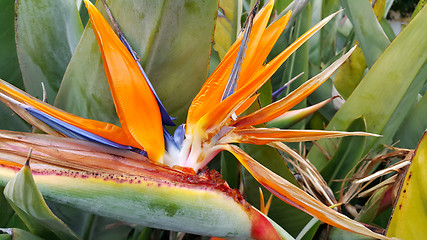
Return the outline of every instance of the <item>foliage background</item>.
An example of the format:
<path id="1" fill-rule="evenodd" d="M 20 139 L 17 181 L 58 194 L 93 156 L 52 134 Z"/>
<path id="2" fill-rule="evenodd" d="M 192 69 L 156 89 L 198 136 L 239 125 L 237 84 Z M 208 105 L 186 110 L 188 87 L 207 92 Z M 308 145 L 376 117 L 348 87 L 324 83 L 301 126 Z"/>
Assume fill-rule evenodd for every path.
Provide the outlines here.
<path id="1" fill-rule="evenodd" d="M 427 126 L 425 115 L 427 109 L 426 86 L 427 73 L 425 47 L 426 35 L 420 23 L 398 41 L 393 41 L 403 28 L 410 23 L 421 7 L 411 10 L 418 2 L 409 1 L 402 7 L 403 1 L 381 0 L 374 1 L 328 0 L 295 1 L 277 0 L 274 13 L 278 16 L 283 12 L 293 8 L 293 19 L 278 41 L 269 58 L 273 57 L 319 20 L 343 8 L 342 12 L 290 58 L 260 91 L 259 105 L 264 106 L 272 102 L 271 93 L 300 73 L 304 73 L 282 95 L 287 93 L 318 73 L 355 44 L 360 45 L 349 61 L 328 81 L 297 107 L 309 106 L 338 94 L 342 96 L 298 123 L 285 121 L 274 123 L 283 128 L 316 129 L 359 130 L 382 134 L 383 138 L 378 139 L 359 137 L 289 146 L 300 150 L 317 168 L 340 200 L 339 190 L 347 187 L 336 182 L 352 175 L 361 158 L 372 158 L 384 152 L 383 144 L 414 149 Z M 41 81 L 46 85 L 48 102 L 81 116 L 116 123 L 117 119 L 107 86 L 99 52 L 87 21 L 87 13 L 81 2 L 72 0 L 46 1 L 7 0 L 0 3 L 0 50 L 0 77 L 41 99 Z M 218 10 L 215 1 L 200 1 L 202 5 L 197 5 L 196 1 L 185 1 L 184 5 L 165 0 L 154 3 L 146 2 L 126 4 L 122 1 L 107 1 L 121 28 L 140 57 L 142 63 L 166 107 L 182 123 L 189 104 L 210 72 L 214 69 L 236 37 L 254 1 L 236 0 L 220 0 Z M 117 221 L 47 201 L 49 208 L 77 234 L 84 239 L 195 239 L 203 237 L 147 228 Z M 389 198 L 388 193 L 399 186 L 387 185 L 366 197 L 352 199 L 348 204 L 357 210 L 356 215 L 343 207 L 343 212 L 363 222 L 386 228 L 393 208 L 392 201 L 386 206 L 380 206 L 381 200 Z M 259 184 L 225 152 L 210 167 L 219 170 L 232 187 L 241 189 L 251 204 L 259 206 Z M 295 237 L 299 234 L 312 218 L 274 197 L 269 216 Z M 288 157 L 270 148 L 249 145 L 241 147 L 264 165 L 297 185 L 295 168 L 282 161 Z M 12 239 L 37 239 L 14 212 L 2 195 L 0 202 L 0 227 L 16 231 Z M 31 128 L 4 106 L 0 104 L 0 128 L 28 132 Z M 355 239 L 353 235 L 315 223 L 304 239 L 323 238 L 326 234 L 332 239 Z M 377 164 L 370 172 L 378 171 L 399 160 L 393 157 Z M 390 9 L 404 15 L 397 24 L 387 20 Z M 0 238 L 9 239 L 11 234 L 0 234 Z"/>

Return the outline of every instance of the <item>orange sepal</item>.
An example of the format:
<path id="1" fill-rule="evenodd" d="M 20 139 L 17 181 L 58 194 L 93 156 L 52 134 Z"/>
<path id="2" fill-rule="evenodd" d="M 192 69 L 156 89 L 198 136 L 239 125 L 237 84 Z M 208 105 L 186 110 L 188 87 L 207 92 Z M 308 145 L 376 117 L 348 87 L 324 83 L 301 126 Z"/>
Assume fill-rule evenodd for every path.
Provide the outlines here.
<path id="1" fill-rule="evenodd" d="M 221 102 L 215 107 L 210 107 L 211 110 L 204 115 L 198 122 L 198 131 L 207 134 L 215 134 L 233 112 L 268 80 L 286 59 L 299 47 L 331 19 L 337 14 L 335 13 L 326 18 L 309 30 L 295 42 L 275 58 L 267 64 L 259 69 L 250 80 L 233 94 Z M 290 94 L 288 97 L 292 96 L 292 102 L 286 102 L 286 108 L 282 107 L 284 100 L 283 99 L 249 115 L 238 119 L 234 125 L 237 126 L 244 126 L 260 124 L 280 116 L 284 112 L 290 109 L 307 96 L 325 81 L 329 76 L 324 79 L 320 77 L 324 77 L 328 73 L 332 74 L 331 69 L 336 69 L 348 57 L 352 50 L 347 54 L 338 60 L 327 69 L 312 79 Z"/>
<path id="2" fill-rule="evenodd" d="M 266 34 L 266 28 L 274 5 L 274 1 L 269 1 L 263 9 L 263 14 L 262 19 L 260 16 L 259 25 L 252 27 L 249 38 L 249 40 L 244 56 L 238 83 L 237 86 L 237 90 L 241 86 L 245 84 L 245 80 L 249 79 L 249 78 L 262 64 L 269 53 L 275 42 L 280 35 L 284 28 L 278 29 L 283 26 L 274 26 L 275 31 L 269 31 L 270 34 Z M 265 45 L 270 44 L 267 46 Z"/>
<path id="3" fill-rule="evenodd" d="M 311 79 L 307 81 L 295 90 L 288 95 L 282 99 L 246 116 L 239 118 L 233 126 L 239 127 L 255 125 L 267 122 L 272 120 L 276 118 L 296 105 L 308 96 L 329 78 L 336 70 L 340 65 L 344 63 L 354 50 L 356 48 L 354 47 L 343 56 L 337 60 L 327 68 L 323 71 Z"/>
<path id="4" fill-rule="evenodd" d="M 297 130 L 289 129 L 267 128 L 238 128 L 234 129 L 226 136 L 221 141 L 226 143 L 230 143 L 234 142 L 239 143 L 246 143 L 259 145 L 263 145 L 268 144 L 272 142 L 278 141 L 283 142 L 296 142 L 313 141 L 326 138 L 334 138 L 348 136 L 374 136 L 378 137 L 380 135 L 363 132 L 355 132 L 333 131 L 311 130 Z"/>
<path id="5" fill-rule="evenodd" d="M 240 78 L 243 81 L 238 81 L 237 88 L 238 89 L 240 88 L 248 82 L 244 80 L 249 80 L 256 70 L 260 68 L 265 61 L 268 55 L 272 49 L 274 45 L 284 30 L 289 20 L 291 15 L 291 11 L 273 23 L 264 31 L 261 39 L 258 44 L 256 48 L 252 48 L 250 44 L 245 55 L 245 60 L 242 67 Z"/>
<path id="6" fill-rule="evenodd" d="M 92 133 L 123 145 L 126 145 L 141 148 L 133 139 L 129 139 L 124 132 L 123 129 L 113 124 L 103 122 L 94 120 L 87 119 L 68 113 L 64 111 L 39 100 L 35 98 L 15 87 L 1 80 L 0 81 L 0 92 L 13 99 L 17 101 L 28 105 L 49 115 L 67 123 Z M 12 104 L 8 103 L 6 99 L 4 99 L 6 104 Z"/>
<path id="7" fill-rule="evenodd" d="M 124 131 L 130 138 L 134 138 L 145 151 L 151 160 L 158 161 L 162 161 L 164 153 L 164 141 L 162 123 L 160 112 L 156 99 L 148 84 L 134 59 L 101 14 L 91 2 L 84 0 L 89 13 L 91 23 L 101 51 L 105 70 L 112 94 L 116 109 L 118 115 Z"/>
<path id="8" fill-rule="evenodd" d="M 221 102 L 221 99 L 230 74 L 237 56 L 243 36 L 241 33 L 240 35 L 227 52 L 223 59 L 218 66 L 205 82 L 198 94 L 193 100 L 188 112 L 187 119 L 187 129 L 191 129 L 196 122 L 206 113 L 206 109 L 216 105 Z M 272 4 L 270 3 L 259 11 L 255 17 L 252 29 L 252 33 L 257 33 L 262 34 L 260 43 L 269 44 L 274 45 L 274 32 L 278 30 L 280 24 L 284 24 L 282 19 L 272 27 L 271 26 L 265 29 L 266 23 L 268 21 L 271 11 Z M 253 41 L 249 41 L 248 48 L 246 49 L 252 49 L 256 52 L 258 42 Z M 247 82 L 240 76 L 241 81 L 238 82 Z M 280 33 L 277 33 L 280 37 Z M 246 57 L 244 58 L 248 59 L 250 58 Z"/>

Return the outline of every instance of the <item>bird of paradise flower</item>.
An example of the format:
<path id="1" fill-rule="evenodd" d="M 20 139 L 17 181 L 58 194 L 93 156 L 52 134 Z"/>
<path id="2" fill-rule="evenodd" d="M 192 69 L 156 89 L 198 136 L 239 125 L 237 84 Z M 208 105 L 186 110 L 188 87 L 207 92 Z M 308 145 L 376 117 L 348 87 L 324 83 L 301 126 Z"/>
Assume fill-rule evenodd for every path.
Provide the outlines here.
<path id="1" fill-rule="evenodd" d="M 374 233 L 364 226 L 333 210 L 260 164 L 233 143 L 266 144 L 295 156 L 300 156 L 281 142 L 297 142 L 352 135 L 374 135 L 369 133 L 307 130 L 287 130 L 254 126 L 273 120 L 288 111 L 320 86 L 352 53 L 352 49 L 323 71 L 280 100 L 247 115 L 242 115 L 257 98 L 256 92 L 274 73 L 289 56 L 331 19 L 334 15 L 329 16 L 317 24 L 267 64 L 265 60 L 289 20 L 291 12 L 266 27 L 275 1 L 270 1 L 255 16 L 255 10 L 249 15 L 245 30 L 231 47 L 219 65 L 206 81 L 192 103 L 188 112 L 186 124 L 179 126 L 172 136 L 163 125 L 174 125 L 173 120 L 167 113 L 128 43 L 120 31 L 116 34 L 96 8 L 89 1 L 85 1 L 96 38 L 102 53 L 104 66 L 121 127 L 108 123 L 82 118 L 63 111 L 34 98 L 5 82 L 0 81 L 0 99 L 28 122 L 53 136 L 0 131 L 0 175 L 11 178 L 24 164 L 29 147 L 33 149 L 31 157 L 32 172 L 40 188 L 50 197 L 96 213 L 150 226 L 211 236 L 265 239 L 279 239 L 285 235 L 280 227 L 247 203 L 237 190 L 230 189 L 215 171 L 209 171 L 204 167 L 221 151 L 226 150 L 232 153 L 249 172 L 265 187 L 280 199 L 310 214 L 324 222 L 343 229 L 372 237 L 386 239 L 381 235 Z M 119 198 L 122 206 L 120 213 L 110 209 L 114 204 L 105 199 Z M 91 207 L 86 204 L 91 201 L 102 201 L 102 206 Z M 91 197 L 81 189 L 94 191 Z M 208 221 L 203 215 L 209 216 Z"/>

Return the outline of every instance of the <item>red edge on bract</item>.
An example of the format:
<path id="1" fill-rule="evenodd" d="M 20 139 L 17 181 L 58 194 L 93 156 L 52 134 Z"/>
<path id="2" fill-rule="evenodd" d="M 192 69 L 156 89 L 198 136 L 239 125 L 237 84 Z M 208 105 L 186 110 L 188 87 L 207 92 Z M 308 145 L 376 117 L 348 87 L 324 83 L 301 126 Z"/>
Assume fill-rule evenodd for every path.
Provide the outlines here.
<path id="1" fill-rule="evenodd" d="M 276 239 L 280 240 L 281 238 L 269 220 L 255 209 L 251 208 L 251 212 L 250 212 L 252 219 L 251 217 L 252 225 L 251 234 L 253 239 L 262 240 L 276 240 Z"/>

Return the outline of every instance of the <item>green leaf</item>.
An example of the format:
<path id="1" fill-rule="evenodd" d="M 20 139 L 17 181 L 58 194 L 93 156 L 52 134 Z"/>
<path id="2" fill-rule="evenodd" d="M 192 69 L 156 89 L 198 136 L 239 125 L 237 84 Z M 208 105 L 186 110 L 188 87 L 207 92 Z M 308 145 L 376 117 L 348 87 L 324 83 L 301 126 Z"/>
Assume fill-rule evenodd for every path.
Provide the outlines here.
<path id="1" fill-rule="evenodd" d="M 366 63 L 361 49 L 357 48 L 350 57 L 340 68 L 337 72 L 336 76 L 333 81 L 334 85 L 342 97 L 346 99 L 350 96 L 353 91 L 357 86 L 363 77 L 366 67 Z"/>
<path id="2" fill-rule="evenodd" d="M 79 239 L 79 237 L 72 232 L 65 224 L 50 211 L 36 185 L 32 176 L 30 167 L 26 165 L 16 175 L 16 176 L 9 181 L 4 190 L 4 194 L 12 207 L 15 211 L 25 223 L 32 233 L 50 239 Z"/>
<path id="3" fill-rule="evenodd" d="M 408 106 L 412 106 L 415 102 L 417 96 L 423 87 L 427 76 L 427 66 L 426 62 L 427 56 L 427 41 L 418 41 L 427 38 L 427 32 L 423 30 L 425 21 L 427 20 L 427 10 L 423 9 L 413 21 L 405 28 L 380 57 L 363 79 L 355 90 L 331 121 L 327 127 L 327 130 L 345 130 L 355 118 L 363 115 L 365 118 L 368 132 L 382 134 L 384 138 L 368 138 L 365 152 L 370 150 L 374 145 L 379 146 L 392 143 L 392 138 L 403 121 L 409 110 Z M 327 161 L 325 157 L 317 147 L 313 147 L 307 157 L 320 169 L 324 167 Z M 326 140 L 317 142 L 323 148 L 331 155 L 333 154 L 335 141 Z"/>
<path id="4" fill-rule="evenodd" d="M 340 228 L 331 227 L 328 239 L 333 240 L 373 240 L 374 238 L 369 237 L 357 234 L 339 229 Z"/>
<path id="5" fill-rule="evenodd" d="M 327 62 L 336 55 L 336 51 L 335 47 L 330 46 L 335 46 L 336 38 L 337 31 L 340 18 L 337 16 L 321 29 L 320 34 L 320 44 L 321 58 L 322 62 Z M 321 15 L 322 19 L 333 13 L 338 11 L 341 8 L 339 0 L 324 0 L 322 6 Z"/>
<path id="6" fill-rule="evenodd" d="M 3 187 L 0 187 L 0 210 L 1 214 L 0 217 L 0 227 L 4 227 L 10 220 L 14 213 L 13 209 L 10 207 L 6 199 L 2 193 L 4 189 Z"/>
<path id="7" fill-rule="evenodd" d="M 419 0 L 419 1 L 411 17 L 411 20 L 418 14 L 421 9 L 425 6 L 426 2 L 425 0 Z"/>
<path id="8" fill-rule="evenodd" d="M 11 236 L 8 234 L 0 234 L 0 240 L 11 240 Z"/>
<path id="9" fill-rule="evenodd" d="M 335 41 L 335 37 L 337 33 L 338 21 L 341 14 L 339 14 L 324 27 L 320 31 L 320 33 L 315 34 L 309 41 L 309 78 L 310 78 L 318 74 L 324 68 L 325 62 L 333 62 L 330 58 L 336 58 Z M 340 9 L 339 2 L 334 0 L 331 0 L 327 2 L 315 0 L 312 5 L 312 10 L 311 25 L 313 25 L 325 17 L 339 10 Z M 307 98 L 307 101 L 313 104 L 324 100 L 332 96 L 332 81 L 326 81 L 314 92 Z M 336 111 L 332 104 L 329 104 L 319 110 L 323 117 L 328 121 L 332 118 Z"/>
<path id="10" fill-rule="evenodd" d="M 358 136 L 352 136 L 348 137 L 343 137 L 341 140 L 335 153 L 324 168 L 322 169 L 321 174 L 324 178 L 333 191 L 335 193 L 341 189 L 341 182 L 335 182 L 332 180 L 340 180 L 344 179 L 347 175 L 354 167 L 360 160 L 363 157 L 364 149 L 366 141 L 366 137 Z M 357 131 L 366 131 L 366 125 L 365 121 L 363 117 L 359 117 L 352 122 L 346 130 L 350 132 Z"/>
<path id="11" fill-rule="evenodd" d="M 393 142 L 397 142 L 396 146 L 399 147 L 412 149 L 416 147 L 422 136 L 423 131 L 427 128 L 427 121 L 425 117 L 425 113 L 427 112 L 427 91 L 423 96 L 410 110 L 395 136 L 393 138 Z"/>
<path id="12" fill-rule="evenodd" d="M 353 25 L 356 36 L 365 57 L 367 65 L 370 69 L 375 62 L 378 58 L 388 46 L 390 42 L 383 30 L 370 4 L 369 0 L 362 0 L 358 1 L 348 0 L 341 0 L 342 7 L 344 8 L 345 13 L 349 18 Z"/>
<path id="13" fill-rule="evenodd" d="M 240 169 L 238 161 L 235 158 L 231 153 L 224 151 L 222 152 L 221 153 L 221 171 L 222 179 L 226 181 L 230 187 L 230 188 L 237 189 L 239 188 L 239 175 Z"/>
<path id="14" fill-rule="evenodd" d="M 269 80 L 256 92 L 260 94 L 258 97 L 258 102 L 261 108 L 266 106 L 272 103 L 272 85 L 270 80 Z"/>
<path id="15" fill-rule="evenodd" d="M 283 79 L 281 84 L 283 85 L 299 74 L 303 73 L 299 78 L 295 80 L 287 90 L 291 92 L 308 80 L 308 66 L 309 62 L 308 58 L 309 54 L 309 42 L 306 42 L 287 60 L 288 62 L 287 68 L 285 73 L 286 79 Z M 292 34 L 292 41 L 294 41 L 308 30 L 310 29 L 311 19 L 311 4 L 309 3 L 299 14 L 295 21 L 295 28 Z M 299 109 L 303 108 L 307 106 L 307 100 L 305 99 L 298 104 L 293 109 Z M 303 120 L 294 127 L 296 128 L 303 129 L 305 124 L 305 120 Z"/>
<path id="16" fill-rule="evenodd" d="M 0 2 L 0 49 L 2 49 L 2 54 L 0 54 L 0 78 L 5 80 L 22 89 L 23 87 L 23 83 L 16 51 L 14 23 L 15 16 L 14 15 L 14 1 L 10 0 L 5 0 Z M 5 129 L 23 131 L 28 131 L 29 129 L 22 119 L 18 116 L 12 113 L 14 112 L 1 103 L 0 108 L 0 129 Z"/>
<path id="17" fill-rule="evenodd" d="M 240 30 L 240 24 L 242 8 L 242 0 L 220 0 L 219 3 L 218 16 L 216 22 L 214 36 L 214 40 L 213 49 L 218 52 L 219 58 L 222 60 L 225 54 L 236 39 L 237 35 Z"/>
<path id="18" fill-rule="evenodd" d="M 19 228 L 19 229 L 28 231 L 28 229 L 25 224 L 19 217 L 15 212 L 14 212 L 13 216 L 9 219 L 11 220 L 3 227 L 10 228 Z"/>
<path id="19" fill-rule="evenodd" d="M 427 170 L 426 166 L 427 162 L 427 138 L 425 133 L 418 146 L 401 187 L 399 196 L 394 209 L 392 217 L 387 230 L 387 236 L 392 237 L 396 237 L 402 239 L 416 239 L 420 236 L 427 236 L 427 228 L 425 227 L 427 224 L 427 187 L 426 180 Z"/>
<path id="20" fill-rule="evenodd" d="M 65 225 L 69 227 L 74 233 L 85 238 L 85 233 L 91 230 L 93 226 L 93 222 L 90 220 L 93 218 L 93 214 L 83 211 L 79 209 L 73 208 L 67 205 L 62 204 L 47 200 L 46 201 L 49 208 L 53 213 L 56 216 L 63 221 Z"/>
<path id="21" fill-rule="evenodd" d="M 2 49 L 2 53 L 0 56 L 0 78 L 5 80 L 22 89 L 23 89 L 23 85 L 22 78 L 16 51 L 14 24 L 15 17 L 14 14 L 14 2 L 16 1 L 10 0 L 0 1 L 0 49 Z"/>
<path id="22" fill-rule="evenodd" d="M 113 123 L 118 125 L 120 124 L 117 116 L 109 87 L 104 71 L 101 54 L 91 25 L 92 24 L 88 23 L 82 37 L 81 41 L 77 47 L 68 67 L 63 79 L 60 90 L 55 101 L 56 106 L 69 112 L 83 117 Z M 101 3 L 97 5 L 103 6 Z"/>
<path id="23" fill-rule="evenodd" d="M 92 225 L 88 232 L 85 234 L 84 239 L 98 240 L 109 239 L 131 239 L 130 236 L 132 231 L 136 231 L 134 228 L 139 226 L 132 225 L 112 219 L 93 215 L 93 217 L 91 220 Z"/>
<path id="24" fill-rule="evenodd" d="M 10 236 L 9 234 L 7 235 L 11 238 L 4 238 L 4 239 L 19 240 L 42 240 L 44 239 L 37 236 L 27 231 L 17 228 L 11 228 L 9 229 L 0 229 L 0 231 L 4 230 L 5 231 L 10 232 Z M 0 239 L 3 239 L 2 237 L 3 234 L 1 234 L 0 237 Z"/>
<path id="25" fill-rule="evenodd" d="M 380 24 L 384 31 L 390 41 L 393 41 L 396 36 L 389 22 L 384 18 L 383 17 L 380 21 Z"/>
<path id="26" fill-rule="evenodd" d="M 177 123 L 184 122 L 189 105 L 206 78 L 208 69 L 210 49 L 217 10 L 217 2 L 208 0 L 175 1 L 171 0 L 157 1 L 106 1 L 109 8 L 128 41 L 141 58 L 141 63 L 164 105 L 171 115 L 178 118 Z M 99 51 L 91 27 L 87 26 L 81 41 L 63 79 L 63 83 L 56 102 L 57 106 L 68 111 L 81 116 L 116 123 L 117 119 L 112 102 Z M 104 12 L 102 4 L 98 4 L 99 11 Z"/>
<path id="27" fill-rule="evenodd" d="M 316 233 L 318 229 L 322 222 L 315 218 L 314 218 L 304 227 L 306 228 L 310 228 L 305 231 L 301 238 L 297 238 L 297 239 L 306 240 L 310 240 L 314 239 Z"/>
<path id="28" fill-rule="evenodd" d="M 75 0 L 18 0 L 16 3 L 17 18 L 16 23 L 16 37 L 17 51 L 24 81 L 26 91 L 38 98 L 42 98 L 42 88 L 41 83 L 43 82 L 46 89 L 47 99 L 52 104 L 56 96 L 62 77 L 74 51 L 79 41 L 83 28 L 77 9 Z"/>
<path id="29" fill-rule="evenodd" d="M 379 189 L 373 194 L 371 196 L 360 211 L 359 211 L 358 215 L 355 220 L 359 221 L 364 223 L 371 224 L 374 220 L 384 209 L 381 209 L 383 203 L 383 199 L 386 197 L 391 197 L 391 195 L 386 196 L 387 192 L 390 190 L 392 190 L 390 186 L 385 186 Z"/>

